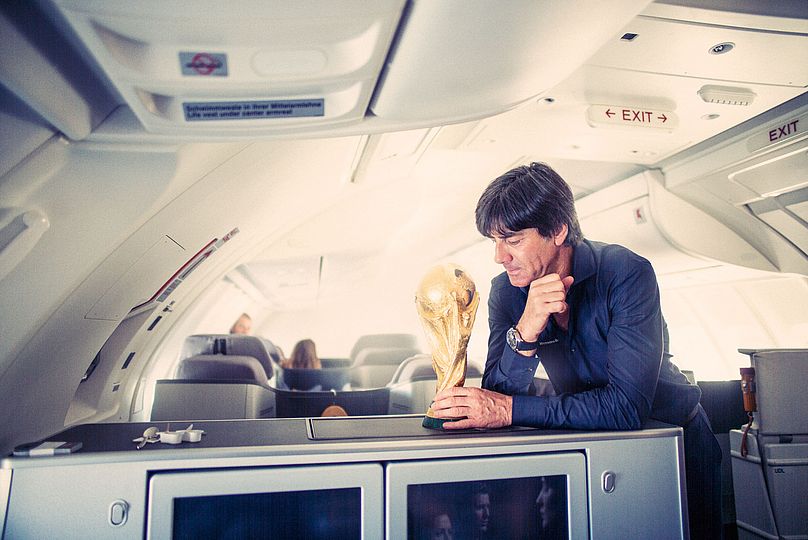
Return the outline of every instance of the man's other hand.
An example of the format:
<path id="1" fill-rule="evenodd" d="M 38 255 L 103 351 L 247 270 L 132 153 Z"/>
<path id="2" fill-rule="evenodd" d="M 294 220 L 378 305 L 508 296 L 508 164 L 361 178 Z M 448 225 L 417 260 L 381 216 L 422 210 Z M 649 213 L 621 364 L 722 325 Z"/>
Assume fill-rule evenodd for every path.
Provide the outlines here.
<path id="1" fill-rule="evenodd" d="M 442 419 L 465 418 L 461 420 L 444 423 L 443 429 L 496 428 L 512 425 L 512 397 L 491 391 L 473 387 L 452 387 L 437 394 L 431 408 L 436 417 Z"/>
<path id="2" fill-rule="evenodd" d="M 567 276 L 562 279 L 559 274 L 553 273 L 541 277 L 531 282 L 528 293 L 528 297 L 523 314 L 516 326 L 523 340 L 532 342 L 537 340 L 540 333 L 546 328 L 549 317 L 554 314 L 564 314 L 567 310 L 566 295 L 574 280 L 572 276 Z"/>

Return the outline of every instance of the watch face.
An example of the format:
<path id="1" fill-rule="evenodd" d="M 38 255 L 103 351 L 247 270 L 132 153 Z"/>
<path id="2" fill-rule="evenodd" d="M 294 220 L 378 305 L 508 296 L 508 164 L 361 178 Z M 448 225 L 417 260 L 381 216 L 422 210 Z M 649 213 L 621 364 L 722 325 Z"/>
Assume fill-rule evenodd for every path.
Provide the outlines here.
<path id="1" fill-rule="evenodd" d="M 512 327 L 508 329 L 506 335 L 506 339 L 508 346 L 517 352 L 518 340 L 515 328 Z"/>

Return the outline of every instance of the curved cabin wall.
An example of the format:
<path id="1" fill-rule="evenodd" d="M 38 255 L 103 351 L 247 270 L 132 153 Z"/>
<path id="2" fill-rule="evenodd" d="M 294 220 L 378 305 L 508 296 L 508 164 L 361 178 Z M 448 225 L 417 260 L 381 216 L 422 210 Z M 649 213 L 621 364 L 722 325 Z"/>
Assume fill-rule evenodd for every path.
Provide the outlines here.
<path id="1" fill-rule="evenodd" d="M 730 228 L 665 188 L 663 175 L 658 171 L 647 171 L 577 201 L 582 230 L 588 238 L 623 245 L 650 259 L 659 279 L 663 310 L 669 327 L 674 361 L 680 368 L 694 371 L 696 378 L 702 380 L 738 378 L 738 367 L 748 365 L 748 359 L 736 351 L 753 343 L 755 347 L 805 347 L 808 343 L 808 318 L 801 307 L 808 303 L 808 277 L 796 275 L 784 275 L 753 245 Z"/>
<path id="2" fill-rule="evenodd" d="M 3 200 L 18 207 L 28 207 L 33 200 L 49 218 L 52 226 L 31 251 L 0 283 L 0 310 L 3 316 L 3 338 L 0 342 L 0 392 L 6 405 L 0 411 L 0 454 L 16 443 L 61 430 L 81 379 L 95 356 L 129 310 L 146 300 L 194 254 L 212 240 L 240 227 L 241 231 L 168 298 L 177 301 L 174 318 L 200 289 L 243 260 L 255 245 L 302 220 L 339 194 L 356 140 L 334 139 L 313 141 L 267 141 L 249 144 L 192 144 L 178 147 L 118 146 L 50 141 L 5 177 L 0 189 Z M 94 378 L 105 381 L 105 391 L 80 392 L 68 419 L 129 420 L 129 403 L 122 399 L 104 399 L 101 394 L 132 395 L 144 353 L 122 371 L 127 355 L 109 357 L 116 367 L 111 370 L 97 369 Z M 185 254 L 143 267 L 137 262 L 166 236 L 184 249 Z M 164 320 L 140 343 L 141 353 L 158 342 L 167 325 Z M 126 290 L 120 279 L 131 280 L 150 285 Z M 289 200 L 306 201 L 306 205 L 288 205 Z M 144 333 L 153 321 L 151 317 L 142 324 Z"/>
<path id="3" fill-rule="evenodd" d="M 808 275 L 808 103 L 803 95 L 766 113 L 749 126 L 739 125 L 717 141 L 705 141 L 674 162 L 664 166 L 665 185 L 669 191 L 715 217 L 749 242 L 781 272 Z"/>
<path id="4" fill-rule="evenodd" d="M 747 241 L 719 221 L 673 194 L 664 187 L 662 174 L 657 170 L 644 172 L 584 198 L 576 202 L 580 222 L 585 235 L 594 239 L 623 245 L 654 261 L 657 274 L 680 272 L 724 264 L 736 265 L 766 271 L 777 271 L 775 267 Z"/>

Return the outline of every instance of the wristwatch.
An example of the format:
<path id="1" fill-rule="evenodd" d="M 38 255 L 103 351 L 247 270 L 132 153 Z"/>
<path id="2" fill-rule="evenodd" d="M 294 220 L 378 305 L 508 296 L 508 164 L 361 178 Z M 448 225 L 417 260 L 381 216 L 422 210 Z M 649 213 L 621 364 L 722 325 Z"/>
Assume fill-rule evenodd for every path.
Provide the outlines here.
<path id="1" fill-rule="evenodd" d="M 522 351 L 528 351 L 537 349 L 538 341 L 530 342 L 523 340 L 519 332 L 514 325 L 507 330 L 506 337 L 507 344 L 511 347 L 511 349 L 517 352 Z"/>

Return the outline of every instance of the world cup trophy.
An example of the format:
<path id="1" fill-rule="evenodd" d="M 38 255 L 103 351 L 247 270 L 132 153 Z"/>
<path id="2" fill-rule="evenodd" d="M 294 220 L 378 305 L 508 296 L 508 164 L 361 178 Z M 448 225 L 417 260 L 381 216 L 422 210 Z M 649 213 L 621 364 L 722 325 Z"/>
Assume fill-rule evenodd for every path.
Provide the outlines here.
<path id="1" fill-rule="evenodd" d="M 474 281 L 462 268 L 453 264 L 435 266 L 427 272 L 419 284 L 415 297 L 416 306 L 432 352 L 432 364 L 437 376 L 437 392 L 455 386 L 464 386 L 467 362 L 467 348 L 479 302 L 479 298 Z M 430 406 L 421 425 L 433 429 L 442 429 L 444 422 L 453 420 L 436 418 Z"/>

